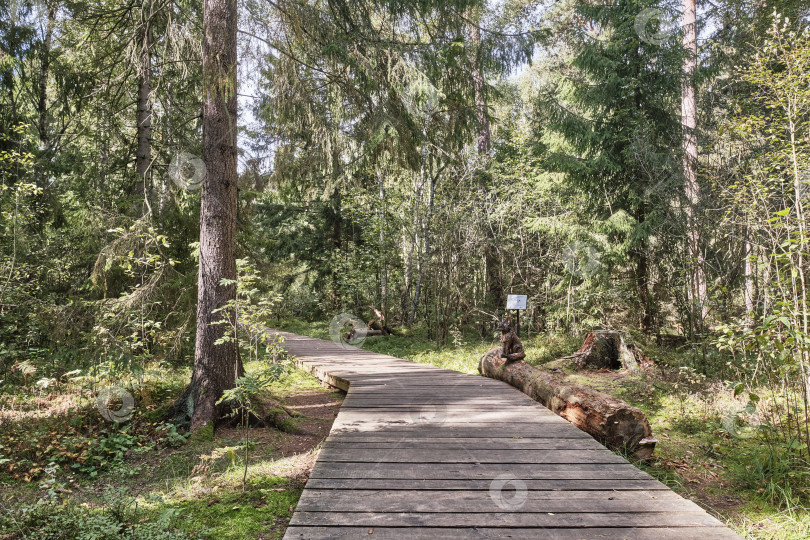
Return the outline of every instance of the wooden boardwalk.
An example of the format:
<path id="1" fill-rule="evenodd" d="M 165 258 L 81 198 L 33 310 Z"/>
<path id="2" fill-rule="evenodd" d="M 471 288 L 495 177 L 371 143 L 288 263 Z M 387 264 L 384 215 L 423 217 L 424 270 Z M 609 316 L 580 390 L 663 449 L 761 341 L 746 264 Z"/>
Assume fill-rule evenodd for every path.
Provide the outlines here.
<path id="1" fill-rule="evenodd" d="M 462 538 L 647 539 L 725 539 L 740 538 L 697 505 L 681 497 L 558 416 L 503 382 L 428 366 L 280 331 L 297 362 L 325 382 L 348 392 L 290 522 L 285 539 L 346 537 L 428 539 Z"/>

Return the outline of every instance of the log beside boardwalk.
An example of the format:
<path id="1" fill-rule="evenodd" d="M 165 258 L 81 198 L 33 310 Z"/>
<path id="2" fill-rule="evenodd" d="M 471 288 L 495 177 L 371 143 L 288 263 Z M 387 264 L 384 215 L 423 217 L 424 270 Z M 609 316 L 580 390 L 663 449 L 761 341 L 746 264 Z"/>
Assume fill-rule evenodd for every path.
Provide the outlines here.
<path id="1" fill-rule="evenodd" d="M 285 534 L 285 539 L 362 538 L 432 539 L 503 538 L 606 539 L 725 539 L 740 538 L 701 508 L 678 495 L 543 406 L 503 382 L 414 363 L 329 342 L 281 332 L 298 364 L 329 384 L 347 390 L 346 398 L 320 453 Z"/>
<path id="2" fill-rule="evenodd" d="M 524 362 L 507 362 L 499 356 L 499 349 L 495 348 L 483 355 L 479 363 L 479 372 L 483 375 L 506 382 L 570 422 L 610 448 L 629 452 L 641 459 L 649 458 L 653 452 L 655 443 L 650 426 L 643 411 L 621 400 L 581 385 L 576 385 L 554 375 L 535 368 Z"/>

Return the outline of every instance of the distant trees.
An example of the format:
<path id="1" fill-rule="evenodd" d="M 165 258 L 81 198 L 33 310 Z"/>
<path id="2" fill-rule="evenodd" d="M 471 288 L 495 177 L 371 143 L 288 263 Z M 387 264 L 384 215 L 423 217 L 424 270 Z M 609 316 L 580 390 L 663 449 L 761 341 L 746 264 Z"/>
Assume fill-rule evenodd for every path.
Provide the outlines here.
<path id="1" fill-rule="evenodd" d="M 408 208 L 404 215 L 395 211 L 393 216 L 378 215 L 377 224 L 388 229 L 375 234 L 373 243 L 388 251 L 380 276 L 386 276 L 386 295 L 390 294 L 389 270 L 400 288 L 399 317 L 404 324 L 412 324 L 420 312 L 426 317 L 425 282 L 435 271 L 436 199 L 446 178 L 457 178 L 467 166 L 469 138 L 479 132 L 485 155 L 489 149 L 488 76 L 496 75 L 530 55 L 536 36 L 521 26 L 524 22 L 512 11 L 500 19 L 475 2 L 452 3 L 409 4 L 406 17 L 393 16 L 386 3 L 350 6 L 326 12 L 293 2 L 276 13 L 278 31 L 267 39 L 271 52 L 266 59 L 268 91 L 259 112 L 276 149 L 272 181 L 279 186 L 280 199 L 314 205 L 340 191 L 342 208 L 358 206 L 366 193 L 382 194 L 386 199 L 400 201 L 399 209 Z M 347 268 L 368 268 L 349 255 L 348 244 L 369 254 L 363 244 L 373 241 L 354 231 L 350 243 L 334 243 L 332 268 L 347 269 L 331 276 L 333 290 L 338 281 L 348 282 L 356 279 Z M 489 240 L 490 275 L 500 275 Z M 337 310 L 347 300 L 345 295 L 330 307 Z M 476 255 L 484 256 L 484 243 L 476 248 Z M 476 160 L 479 170 L 487 158 Z M 477 230 L 487 230 L 479 220 Z M 479 202 L 479 213 L 486 203 Z"/>

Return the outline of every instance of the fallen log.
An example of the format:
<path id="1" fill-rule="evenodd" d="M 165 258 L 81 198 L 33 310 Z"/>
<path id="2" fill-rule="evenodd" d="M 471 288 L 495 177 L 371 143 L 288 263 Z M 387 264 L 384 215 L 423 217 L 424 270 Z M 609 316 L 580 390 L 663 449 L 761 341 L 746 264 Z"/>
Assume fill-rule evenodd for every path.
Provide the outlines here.
<path id="1" fill-rule="evenodd" d="M 551 374 L 537 369 L 522 361 L 506 363 L 500 356 L 500 348 L 494 348 L 481 357 L 478 371 L 483 375 L 506 382 L 542 404 L 590 435 L 611 449 L 627 451 L 640 459 L 647 459 L 652 456 L 656 440 L 652 438 L 652 431 L 644 413 L 639 409 L 628 404 L 622 400 L 601 393 L 588 387 L 567 382 L 563 376 Z"/>

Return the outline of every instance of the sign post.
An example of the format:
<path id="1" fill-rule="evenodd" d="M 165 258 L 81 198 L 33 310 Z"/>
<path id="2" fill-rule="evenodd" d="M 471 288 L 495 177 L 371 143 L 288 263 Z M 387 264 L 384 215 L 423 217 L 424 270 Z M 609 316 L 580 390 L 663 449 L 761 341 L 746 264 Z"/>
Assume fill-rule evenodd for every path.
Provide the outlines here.
<path id="1" fill-rule="evenodd" d="M 516 310 L 516 333 L 519 337 L 520 333 L 520 329 L 519 316 L 520 310 L 525 310 L 527 302 L 527 295 L 513 295 L 511 294 L 507 296 L 507 302 L 506 309 L 507 311 L 512 310 Z"/>

